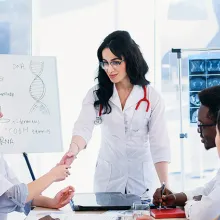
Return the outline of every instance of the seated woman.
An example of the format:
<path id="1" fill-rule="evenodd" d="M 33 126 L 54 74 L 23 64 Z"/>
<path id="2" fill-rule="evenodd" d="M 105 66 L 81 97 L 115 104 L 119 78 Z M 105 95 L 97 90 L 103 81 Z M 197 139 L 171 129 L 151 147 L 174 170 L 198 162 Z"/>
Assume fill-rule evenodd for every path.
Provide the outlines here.
<path id="1" fill-rule="evenodd" d="M 70 175 L 69 170 L 70 167 L 66 165 L 58 165 L 52 169 L 46 174 L 38 179 L 28 184 L 21 183 L 16 177 L 8 166 L 2 155 L 0 153 L 0 220 L 7 220 L 7 214 L 14 211 L 23 212 L 26 214 L 28 214 L 32 206 L 39 206 L 49 208 L 60 208 L 68 204 L 73 196 L 74 190 L 73 186 L 69 186 L 57 193 L 54 198 L 50 198 L 39 195 L 54 182 L 56 182 L 64 180 Z M 0 111 L 0 119 L 3 115 Z"/>

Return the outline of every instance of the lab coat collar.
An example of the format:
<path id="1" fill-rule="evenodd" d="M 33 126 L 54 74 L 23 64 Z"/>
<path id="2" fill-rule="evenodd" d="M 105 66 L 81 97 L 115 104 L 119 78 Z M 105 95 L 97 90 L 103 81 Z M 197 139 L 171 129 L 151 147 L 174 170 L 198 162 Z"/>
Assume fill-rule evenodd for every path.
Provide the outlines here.
<path id="1" fill-rule="evenodd" d="M 141 86 L 135 85 L 134 86 L 127 100 L 123 111 L 124 111 L 129 108 L 133 106 L 134 105 L 136 105 L 139 100 L 144 97 L 143 88 Z M 113 86 L 113 94 L 111 98 L 110 99 L 111 102 L 119 108 L 122 109 L 120 100 L 115 84 Z"/>
<path id="2" fill-rule="evenodd" d="M 119 96 L 116 88 L 115 84 L 113 84 L 113 93 L 110 99 L 108 100 L 110 101 L 116 106 L 120 109 L 121 109 L 121 105 Z"/>
<path id="3" fill-rule="evenodd" d="M 127 100 L 125 105 L 124 110 L 125 111 L 131 107 L 135 105 L 136 107 L 136 105 L 140 99 L 142 99 L 144 96 L 144 92 L 142 87 L 138 85 L 134 85 L 134 86 Z"/>

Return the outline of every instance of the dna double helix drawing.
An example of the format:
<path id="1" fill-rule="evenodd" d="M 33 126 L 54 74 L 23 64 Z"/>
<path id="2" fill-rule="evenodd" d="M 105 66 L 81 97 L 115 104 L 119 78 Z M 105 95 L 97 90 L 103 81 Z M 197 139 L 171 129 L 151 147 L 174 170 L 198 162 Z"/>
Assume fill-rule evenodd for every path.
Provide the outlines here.
<path id="1" fill-rule="evenodd" d="M 30 61 L 30 65 L 29 67 L 31 72 L 35 77 L 31 84 L 29 88 L 29 92 L 31 96 L 35 101 L 35 102 L 31 109 L 30 108 L 30 113 L 34 113 L 32 112 L 38 111 L 45 115 L 46 115 L 50 114 L 49 110 L 45 104 L 41 101 L 44 97 L 46 93 L 46 88 L 44 83 L 41 77 L 39 77 L 43 74 L 44 68 L 44 62 L 40 61 Z"/>

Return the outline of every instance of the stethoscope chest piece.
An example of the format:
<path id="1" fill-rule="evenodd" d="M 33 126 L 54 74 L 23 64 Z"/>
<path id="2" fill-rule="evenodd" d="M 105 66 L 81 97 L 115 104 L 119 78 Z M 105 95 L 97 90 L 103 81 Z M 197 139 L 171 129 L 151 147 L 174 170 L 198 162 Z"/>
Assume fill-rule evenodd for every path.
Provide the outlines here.
<path id="1" fill-rule="evenodd" d="M 97 118 L 96 116 L 96 120 L 94 122 L 95 125 L 98 125 L 102 123 L 102 119 L 99 115 Z"/>

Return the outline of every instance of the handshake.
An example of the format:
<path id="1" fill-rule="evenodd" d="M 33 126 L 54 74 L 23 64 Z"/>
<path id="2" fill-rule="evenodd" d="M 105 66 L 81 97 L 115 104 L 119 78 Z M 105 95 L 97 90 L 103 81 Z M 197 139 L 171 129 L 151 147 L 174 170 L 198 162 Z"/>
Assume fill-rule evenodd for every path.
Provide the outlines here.
<path id="1" fill-rule="evenodd" d="M 68 151 L 63 157 L 59 163 L 46 174 L 50 176 L 51 179 L 52 177 L 53 182 L 57 182 L 65 180 L 70 174 L 69 168 L 70 169 L 71 169 L 70 164 L 72 164 L 72 163 L 75 158 L 74 152 L 70 151 Z"/>
<path id="2" fill-rule="evenodd" d="M 69 170 L 71 167 L 67 165 L 63 165 L 57 164 L 56 166 L 49 171 L 46 175 L 47 175 L 51 178 L 53 182 L 57 182 L 65 180 L 70 174 L 70 171 Z"/>

